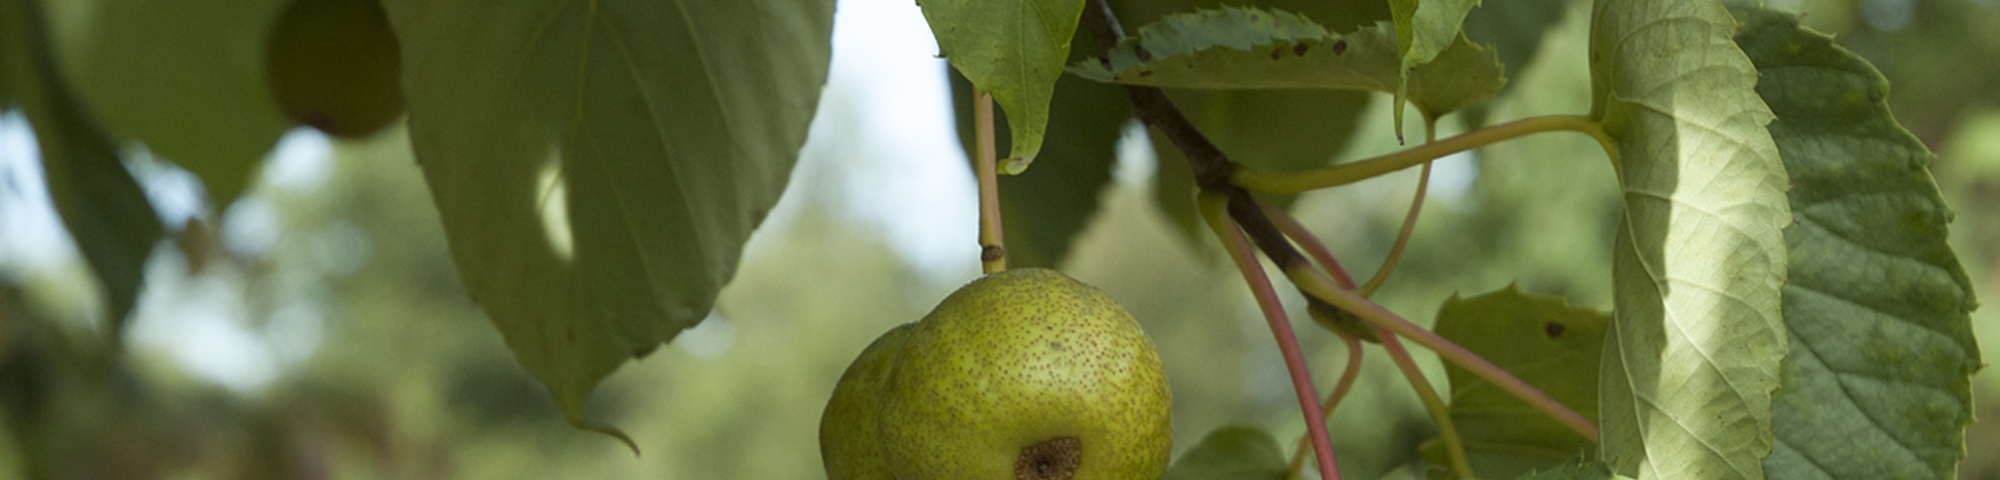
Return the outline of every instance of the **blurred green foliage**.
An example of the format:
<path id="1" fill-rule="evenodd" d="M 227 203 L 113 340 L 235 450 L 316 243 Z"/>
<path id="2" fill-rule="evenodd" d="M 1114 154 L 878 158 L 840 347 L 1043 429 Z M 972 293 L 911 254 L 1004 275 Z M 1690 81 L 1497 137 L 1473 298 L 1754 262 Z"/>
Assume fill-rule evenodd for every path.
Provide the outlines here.
<path id="1" fill-rule="evenodd" d="M 636 458 L 615 441 L 570 430 L 544 389 L 522 369 L 457 281 L 436 212 L 402 134 L 395 132 L 368 143 L 338 143 L 330 176 L 315 188 L 252 183 L 245 196 L 276 211 L 278 237 L 266 249 L 245 253 L 224 246 L 213 232 L 230 226 L 198 224 L 155 253 L 139 315 L 173 328 L 173 311 L 151 307 L 204 285 L 231 290 L 248 329 L 269 335 L 289 308 L 307 308 L 323 318 L 318 346 L 298 361 L 281 362 L 267 387 L 234 391 L 194 377 L 159 346 L 134 346 L 118 357 L 99 329 L 89 273 L 74 265 L 23 277 L 0 275 L 0 431 L 0 478 L 633 478 L 784 479 L 821 477 L 816 432 L 820 410 L 847 362 L 881 331 L 916 318 L 975 273 L 974 260 L 930 272 L 898 255 L 877 229 L 838 207 L 844 191 L 830 181 L 797 178 L 773 218 L 749 243 L 738 274 L 704 324 L 609 378 L 587 407 L 590 416 L 621 426 L 646 453 Z M 1610 304 L 1610 244 L 1619 213 L 1613 172 L 1588 137 L 1555 133 L 1518 140 L 1442 161 L 1413 243 L 1376 301 L 1423 324 L 1452 293 L 1477 294 L 1518 282 L 1523 291 L 1564 296 L 1573 304 L 1602 309 Z M 1241 280 L 1211 244 L 1192 249 L 1153 200 L 1152 177 L 1112 177 L 1060 264 L 1069 274 L 1103 289 L 1124 304 L 1155 338 L 1174 388 L 1177 455 L 1223 425 L 1246 424 L 1270 431 L 1289 455 L 1303 430 L 1279 355 Z M 1940 155 L 1931 167 L 1959 214 L 1952 238 L 1980 293 L 1995 299 L 2000 243 L 2000 201 L 2000 61 L 2000 3 L 1988 0 L 1789 0 L 1770 4 L 1807 11 L 1807 22 L 1873 62 L 1894 82 L 1890 99 L 1898 118 Z M 1343 472 L 1353 479 L 1405 478 L 1434 429 L 1386 357 L 1373 349 L 1356 390 L 1330 420 Z M 1360 278 L 1370 274 L 1392 243 L 1416 180 L 1414 171 L 1299 197 L 1292 208 Z M 1488 121 L 1588 111 L 1585 40 L 1588 2 L 1572 1 L 1531 58 L 1505 51 L 1510 88 L 1478 114 Z M 1386 95 L 1369 100 L 1338 158 L 1360 158 L 1396 150 Z M 1321 388 L 1331 387 L 1345 357 L 1341 342 L 1312 326 L 1296 293 L 1285 294 Z M 1960 478 L 2000 480 L 2000 423 L 1974 423 Z M 1976 379 L 1982 419 L 2000 416 L 2000 374 L 1985 371 Z M 839 169 L 850 147 L 809 151 L 801 163 Z M 1984 339 L 2000 338 L 1999 312 L 1975 311 L 1974 326 Z M 1151 163 L 1143 140 L 1127 139 L 1121 161 Z M 1444 389 L 1444 370 L 1433 357 L 1418 353 L 1433 382 Z M 1121 170 L 1159 172 L 1186 166 L 1169 162 Z M 1123 19 L 1129 28 L 1160 15 L 1145 11 Z M 1903 15 L 1901 26 L 1876 17 Z"/>

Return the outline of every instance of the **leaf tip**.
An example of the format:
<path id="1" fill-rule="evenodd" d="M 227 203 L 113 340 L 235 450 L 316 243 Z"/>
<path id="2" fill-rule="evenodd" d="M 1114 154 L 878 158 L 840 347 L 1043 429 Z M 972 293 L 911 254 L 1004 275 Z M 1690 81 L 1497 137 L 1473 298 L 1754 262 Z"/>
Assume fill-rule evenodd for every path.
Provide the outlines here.
<path id="1" fill-rule="evenodd" d="M 1015 157 L 1003 159 L 999 162 L 999 168 L 1001 172 L 1007 175 L 1018 175 L 1024 172 L 1033 161 L 1033 157 Z"/>

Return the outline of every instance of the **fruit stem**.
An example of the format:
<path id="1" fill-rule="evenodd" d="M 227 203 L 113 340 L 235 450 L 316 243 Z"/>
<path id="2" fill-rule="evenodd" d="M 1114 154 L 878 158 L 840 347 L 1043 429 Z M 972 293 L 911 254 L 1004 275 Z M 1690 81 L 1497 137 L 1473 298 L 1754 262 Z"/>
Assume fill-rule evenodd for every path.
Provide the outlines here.
<path id="1" fill-rule="evenodd" d="M 1200 194 L 1201 209 L 1205 219 L 1239 268 L 1251 290 L 1276 339 L 1296 391 L 1323 478 L 1327 480 L 1340 480 L 1337 464 L 1310 372 L 1282 304 L 1247 239 L 1226 213 L 1228 198 L 1218 193 L 1205 191 Z"/>
<path id="2" fill-rule="evenodd" d="M 1362 364 L 1363 357 L 1362 342 L 1352 335 L 1336 332 L 1347 346 L 1348 358 L 1343 373 L 1330 396 L 1321 407 L 1321 418 L 1331 418 L 1337 407 L 1349 392 L 1358 378 Z M 1302 436 L 1297 442 L 1297 447 L 1290 463 L 1288 480 L 1299 480 L 1303 478 L 1302 468 L 1310 440 L 1310 436 Z"/>
<path id="3" fill-rule="evenodd" d="M 1599 441 L 1598 428 L 1592 422 L 1509 373 L 1458 345 L 1406 320 L 1356 293 L 1339 288 L 1323 274 L 1306 268 L 1289 268 L 1284 271 L 1289 279 L 1309 295 L 1324 300 L 1373 324 L 1417 343 L 1436 352 L 1440 357 L 1461 367 L 1520 399 L 1593 442 Z"/>
<path id="4" fill-rule="evenodd" d="M 976 146 L 975 170 L 978 178 L 979 198 L 979 228 L 980 256 L 983 272 L 990 275 L 1007 269 L 997 182 L 996 141 L 992 95 L 974 87 Z"/>
<path id="5" fill-rule="evenodd" d="M 1442 400 L 1396 336 L 1378 325 L 1376 330 L 1382 344 L 1398 368 L 1409 382 L 1440 429 L 1440 435 L 1446 446 L 1452 469 L 1457 478 L 1466 479 L 1474 478 L 1471 468 L 1467 460 L 1462 440 L 1457 432 L 1448 407 Z"/>
<path id="6" fill-rule="evenodd" d="M 1531 134 L 1550 131 L 1575 131 L 1592 136 L 1604 149 L 1617 171 L 1618 159 L 1615 143 L 1596 121 L 1584 116 L 1572 115 L 1550 115 L 1533 117 L 1481 128 L 1435 142 L 1430 142 L 1382 156 L 1333 166 L 1293 173 L 1269 173 L 1257 171 L 1238 165 L 1231 178 L 1232 183 L 1254 190 L 1270 193 L 1296 193 L 1352 183 L 1428 162 L 1443 156 Z"/>
<path id="7" fill-rule="evenodd" d="M 1427 192 L 1428 182 L 1432 174 L 1434 162 L 1426 161 L 1422 166 L 1414 196 L 1398 235 L 1382 264 L 1367 283 L 1357 289 L 1363 297 L 1370 297 L 1384 283 L 1397 264 L 1413 233 L 1415 223 L 1421 211 Z M 1435 142 L 1435 121 L 1426 117 L 1425 123 L 1426 143 Z"/>

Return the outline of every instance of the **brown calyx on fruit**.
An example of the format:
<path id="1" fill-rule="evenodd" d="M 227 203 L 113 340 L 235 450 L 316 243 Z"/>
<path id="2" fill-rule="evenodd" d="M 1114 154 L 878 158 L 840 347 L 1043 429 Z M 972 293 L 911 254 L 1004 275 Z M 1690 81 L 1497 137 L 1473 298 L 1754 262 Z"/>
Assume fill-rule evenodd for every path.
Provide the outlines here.
<path id="1" fill-rule="evenodd" d="M 1070 480 L 1081 465 L 1081 443 L 1076 437 L 1058 437 L 1034 444 L 1022 449 L 1015 464 L 1015 472 L 1017 480 Z"/>

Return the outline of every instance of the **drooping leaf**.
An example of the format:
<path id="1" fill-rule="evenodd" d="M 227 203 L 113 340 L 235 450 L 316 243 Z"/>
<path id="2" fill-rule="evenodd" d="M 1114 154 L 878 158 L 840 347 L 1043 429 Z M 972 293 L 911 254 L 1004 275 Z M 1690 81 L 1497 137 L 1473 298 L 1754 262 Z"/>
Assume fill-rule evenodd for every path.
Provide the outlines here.
<path id="1" fill-rule="evenodd" d="M 1796 222 L 1785 230 L 1790 276 L 1784 290 L 1784 317 L 1791 348 L 1773 404 L 1774 452 L 1762 461 L 1769 479 L 1953 479 L 1965 453 L 1964 428 L 1973 420 L 1969 375 L 1979 368 L 1980 357 L 1967 314 L 1976 306 L 1970 281 L 1946 240 L 1951 214 L 1926 167 L 1933 154 L 1894 120 L 1886 103 L 1890 83 L 1864 59 L 1832 43 L 1831 37 L 1801 27 L 1795 15 L 1749 6 L 1731 6 L 1742 32 L 1735 39 L 1762 74 L 1757 89 L 1779 119 L 1768 126 L 1795 186 L 1789 195 Z"/>
<path id="2" fill-rule="evenodd" d="M 1173 464 L 1162 480 L 1283 480 L 1289 473 L 1289 466 L 1275 439 L 1268 433 L 1253 427 L 1234 425 L 1219 428 L 1211 432 Z"/>
<path id="3" fill-rule="evenodd" d="M 1098 81 L 1172 88 L 1226 89 L 1345 89 L 1396 93 L 1402 82 L 1400 62 L 1391 29 L 1385 24 L 1362 28 L 1350 34 L 1335 34 L 1302 17 L 1283 11 L 1232 7 L 1171 16 L 1144 27 L 1104 57 L 1072 64 L 1071 72 Z M 1484 101 L 1498 92 L 1505 82 L 1493 51 L 1468 42 L 1461 36 L 1429 63 L 1410 72 L 1409 100 L 1432 119 Z"/>
<path id="4" fill-rule="evenodd" d="M 1045 151 L 1038 159 L 1039 168 L 998 178 L 1002 215 L 1006 220 L 1003 229 L 1010 266 L 1055 268 L 1065 259 L 1072 241 L 1098 210 L 1101 190 L 1109 185 L 1116 160 L 1116 143 L 1131 112 L 1120 87 L 1070 78 L 1059 79 L 1052 105 Z M 971 159 L 974 146 L 970 84 L 953 71 L 951 83 L 961 142 Z M 996 118 L 996 135 L 1004 147 L 1011 123 Z"/>
<path id="5" fill-rule="evenodd" d="M 1426 64 L 1451 45 L 1459 35 L 1464 18 L 1475 7 L 1482 3 L 1478 0 L 1389 0 L 1396 35 L 1399 55 L 1406 67 Z"/>
<path id="6" fill-rule="evenodd" d="M 107 320 L 113 332 L 120 332 L 143 286 L 144 264 L 165 231 L 157 214 L 132 175 L 121 162 L 115 144 L 86 111 L 59 75 L 38 0 L 0 0 L 0 85 L 5 85 L 7 95 L 0 99 L 0 111 L 11 109 L 17 101 L 34 130 L 49 195 L 67 230 L 101 284 L 107 301 Z"/>
<path id="7" fill-rule="evenodd" d="M 1715 0 L 1600 0 L 1594 6 L 1591 40 L 1592 115 L 1617 142 L 1625 212 L 1613 246 L 1614 324 L 1607 337 L 1600 388 L 1601 455 L 1619 474 L 1645 479 L 1761 479 L 1761 460 L 1771 449 L 1770 394 L 1778 385 L 1779 363 L 1787 351 L 1778 298 L 1786 275 L 1782 228 L 1792 220 L 1783 195 L 1788 183 L 1777 149 L 1764 127 L 1773 117 L 1755 94 L 1756 70 L 1732 41 L 1734 22 Z"/>
<path id="8" fill-rule="evenodd" d="M 719 288 L 732 277 L 743 243 L 782 193 L 827 74 L 833 2 L 825 0 L 767 0 L 677 3 L 610 0 L 584 3 L 559 1 L 507 2 L 404 0 L 385 4 L 402 47 L 412 143 L 441 215 L 457 266 L 469 292 L 485 309 L 524 367 L 547 385 L 571 424 L 588 428 L 580 407 L 597 382 L 631 357 L 642 356 L 708 315 Z"/>
<path id="9" fill-rule="evenodd" d="M 1481 2 L 1477 0 L 1389 0 L 1398 53 L 1401 60 L 1400 77 L 1394 100 L 1395 131 L 1400 135 L 1402 128 L 1403 105 L 1406 99 L 1408 83 L 1412 69 L 1430 62 L 1457 40 L 1462 40 L 1461 26 L 1467 13 Z"/>
<path id="10" fill-rule="evenodd" d="M 1009 161 L 1003 162 L 1001 170 L 1009 174 L 1019 174 L 1036 158 L 1046 133 L 1053 90 L 1069 55 L 1070 45 L 1082 12 L 1083 0 L 1027 0 L 998 2 L 977 0 L 924 0 L 918 2 L 940 47 L 940 55 L 974 85 L 993 96 L 994 100 L 1004 111 L 1011 125 Z"/>
<path id="11" fill-rule="evenodd" d="M 271 20 L 284 3 L 279 0 L 249 0 L 224 2 L 125 0 L 68 0 L 49 4 L 52 24 L 83 27 L 54 30 L 59 58 L 76 94 L 114 136 L 142 141 L 151 152 L 174 162 L 201 178 L 214 205 L 220 210 L 244 190 L 264 156 L 290 125 L 277 108 L 264 82 L 264 43 Z"/>
<path id="12" fill-rule="evenodd" d="M 1610 320 L 1606 313 L 1569 305 L 1562 298 L 1524 293 L 1513 287 L 1463 299 L 1454 296 L 1441 306 L 1434 331 L 1498 366 L 1594 422 L 1598 419 L 1598 375 L 1604 335 Z M 1594 458 L 1594 443 L 1510 394 L 1458 366 L 1446 365 L 1450 388 L 1449 408 L 1474 472 L 1486 478 L 1511 478 L 1536 470 L 1549 469 L 1581 455 L 1586 459 Z M 1434 440 L 1424 446 L 1424 457 L 1435 465 L 1449 465 L 1443 442 Z"/>

